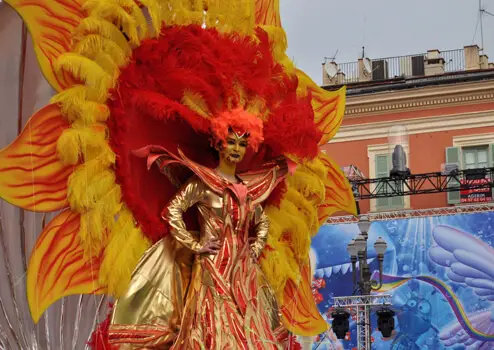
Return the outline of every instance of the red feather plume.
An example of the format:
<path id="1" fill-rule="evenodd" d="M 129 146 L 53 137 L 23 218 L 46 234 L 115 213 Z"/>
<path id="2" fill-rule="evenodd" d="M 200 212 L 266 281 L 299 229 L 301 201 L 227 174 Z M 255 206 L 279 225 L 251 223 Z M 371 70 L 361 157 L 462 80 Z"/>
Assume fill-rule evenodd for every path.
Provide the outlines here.
<path id="1" fill-rule="evenodd" d="M 258 98 L 264 99 L 269 116 L 262 126 L 259 122 L 259 132 L 252 130 L 259 142 L 264 139 L 257 152 L 249 151 L 240 167 L 244 169 L 252 169 L 267 161 L 284 154 L 290 154 L 303 158 L 311 158 L 317 154 L 320 135 L 314 124 L 314 115 L 309 98 L 297 98 L 298 81 L 294 75 L 289 76 L 281 65 L 274 61 L 267 33 L 260 29 L 256 31 L 257 39 L 231 34 L 220 33 L 214 29 L 203 29 L 199 25 L 164 27 L 160 37 L 143 41 L 133 52 L 131 62 L 121 70 L 118 85 L 112 93 L 110 126 L 110 138 L 112 147 L 117 155 L 116 170 L 117 178 L 122 188 L 123 198 L 146 235 L 153 241 L 157 241 L 169 232 L 159 214 L 177 190 L 155 167 L 148 171 L 142 159 L 132 156 L 131 151 L 151 144 L 160 145 L 173 152 L 179 146 L 189 158 L 206 166 L 214 167 L 216 163 L 210 145 L 211 120 L 218 116 L 232 105 L 236 108 L 245 108 L 237 89 L 240 85 L 247 100 Z M 212 114 L 212 119 L 205 118 L 181 103 L 185 90 L 201 96 Z M 274 203 L 278 203 L 283 193 L 283 187 L 279 188 Z"/>

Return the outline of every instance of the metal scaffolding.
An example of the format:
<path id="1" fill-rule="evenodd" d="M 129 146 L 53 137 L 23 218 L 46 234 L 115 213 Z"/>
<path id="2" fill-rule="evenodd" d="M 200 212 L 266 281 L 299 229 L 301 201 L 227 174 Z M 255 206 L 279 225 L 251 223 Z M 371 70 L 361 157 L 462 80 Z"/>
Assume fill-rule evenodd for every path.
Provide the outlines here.
<path id="1" fill-rule="evenodd" d="M 348 309 L 355 312 L 357 328 L 357 350 L 371 350 L 371 338 L 370 313 L 372 307 L 389 307 L 392 305 L 391 300 L 391 295 L 387 294 L 381 294 L 379 295 L 362 295 L 358 296 L 336 297 L 334 299 L 334 307 Z"/>
<path id="2" fill-rule="evenodd" d="M 403 219 L 418 217 L 445 216 L 486 212 L 494 211 L 494 203 L 483 203 L 485 204 L 463 205 L 440 208 L 435 208 L 412 210 L 403 210 L 387 212 L 370 213 L 366 214 L 369 218 L 370 221 L 379 221 Z M 359 219 L 353 216 L 337 216 L 333 217 L 329 217 L 326 221 L 326 224 L 336 224 L 357 223 Z"/>
<path id="3" fill-rule="evenodd" d="M 417 174 L 369 179 L 360 179 L 350 180 L 358 195 L 359 200 L 402 196 L 448 192 L 489 188 L 494 188 L 494 181 L 478 181 L 479 177 L 483 178 L 494 179 L 494 168 L 486 168 L 482 169 L 477 169 L 457 171 L 452 171 L 448 174 L 444 174 L 440 172 L 421 174 Z"/>

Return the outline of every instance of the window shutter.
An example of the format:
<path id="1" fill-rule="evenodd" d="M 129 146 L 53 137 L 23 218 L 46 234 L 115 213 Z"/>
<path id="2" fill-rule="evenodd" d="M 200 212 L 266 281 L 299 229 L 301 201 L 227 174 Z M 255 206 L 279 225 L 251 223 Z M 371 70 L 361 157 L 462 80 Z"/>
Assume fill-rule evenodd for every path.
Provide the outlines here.
<path id="1" fill-rule="evenodd" d="M 394 208 L 404 208 L 404 196 L 398 196 L 390 198 L 391 206 Z M 397 185 L 402 185 L 402 183 L 401 183 Z"/>
<path id="2" fill-rule="evenodd" d="M 459 147 L 450 147 L 446 148 L 446 163 L 454 163 L 458 164 L 459 169 L 461 170 L 460 154 L 461 150 Z M 459 190 L 454 192 L 448 192 L 447 194 L 448 204 L 456 204 L 460 203 L 460 194 Z M 456 181 L 451 181 L 450 184 L 452 186 L 456 186 L 460 184 Z"/>
<path id="3" fill-rule="evenodd" d="M 390 156 L 385 154 L 383 155 L 375 155 L 376 173 L 376 178 L 389 177 L 389 164 Z M 389 207 L 390 203 L 390 198 L 376 198 L 376 205 L 377 209 L 382 208 L 380 209 Z M 387 189 L 383 187 L 381 192 L 383 192 Z"/>
<path id="4" fill-rule="evenodd" d="M 490 144 L 489 146 L 489 150 L 488 167 L 494 167 L 494 144 Z"/>

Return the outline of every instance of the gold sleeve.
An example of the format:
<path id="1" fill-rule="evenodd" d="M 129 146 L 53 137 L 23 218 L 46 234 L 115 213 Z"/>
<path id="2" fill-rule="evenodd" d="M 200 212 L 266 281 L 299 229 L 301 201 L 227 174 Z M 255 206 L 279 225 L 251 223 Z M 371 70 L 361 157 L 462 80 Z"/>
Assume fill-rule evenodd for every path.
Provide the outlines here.
<path id="1" fill-rule="evenodd" d="M 258 221 L 255 228 L 257 237 L 255 241 L 251 247 L 256 257 L 259 257 L 266 244 L 268 236 L 269 224 L 269 219 L 263 210 Z"/>
<path id="2" fill-rule="evenodd" d="M 201 243 L 197 241 L 191 233 L 187 231 L 186 225 L 183 219 L 183 214 L 191 207 L 200 201 L 204 195 L 205 191 L 204 184 L 198 179 L 194 177 L 194 178 L 186 183 L 177 193 L 168 204 L 166 216 L 162 218 L 170 224 L 170 233 L 177 241 L 194 252 L 198 252 L 202 247 Z"/>

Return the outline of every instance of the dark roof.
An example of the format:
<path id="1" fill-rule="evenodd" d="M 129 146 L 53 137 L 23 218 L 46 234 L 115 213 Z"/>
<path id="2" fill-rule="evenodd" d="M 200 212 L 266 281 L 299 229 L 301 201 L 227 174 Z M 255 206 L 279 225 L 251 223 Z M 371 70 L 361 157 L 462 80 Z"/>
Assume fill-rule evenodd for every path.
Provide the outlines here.
<path id="1" fill-rule="evenodd" d="M 494 79 L 494 69 L 489 69 L 487 70 L 467 71 L 443 74 L 435 76 L 406 78 L 402 77 L 378 81 L 371 81 L 347 84 L 347 96 L 360 95 L 388 91 L 394 91 L 428 86 L 453 84 L 463 82 L 470 82 Z M 325 90 L 332 91 L 340 88 L 344 85 L 331 85 L 327 86 L 322 86 Z"/>

